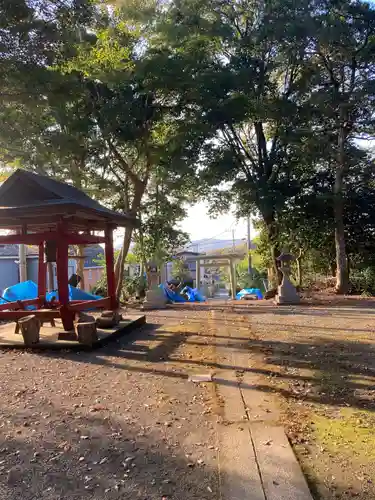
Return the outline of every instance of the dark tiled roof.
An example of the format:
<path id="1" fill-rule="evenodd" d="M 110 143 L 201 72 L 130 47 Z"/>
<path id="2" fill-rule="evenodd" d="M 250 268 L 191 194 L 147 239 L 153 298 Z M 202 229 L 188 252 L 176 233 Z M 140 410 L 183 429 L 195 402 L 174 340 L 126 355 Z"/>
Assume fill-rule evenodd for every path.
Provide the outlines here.
<path id="1" fill-rule="evenodd" d="M 0 186 L 0 211 L 7 212 L 18 209 L 27 210 L 31 215 L 33 210 L 45 207 L 47 212 L 52 212 L 54 207 L 69 206 L 75 207 L 79 210 L 85 210 L 97 215 L 112 223 L 119 225 L 136 225 L 136 219 L 128 214 L 123 214 L 110 210 L 91 198 L 80 190 L 66 183 L 60 182 L 47 176 L 35 174 L 24 170 L 18 169 Z"/>

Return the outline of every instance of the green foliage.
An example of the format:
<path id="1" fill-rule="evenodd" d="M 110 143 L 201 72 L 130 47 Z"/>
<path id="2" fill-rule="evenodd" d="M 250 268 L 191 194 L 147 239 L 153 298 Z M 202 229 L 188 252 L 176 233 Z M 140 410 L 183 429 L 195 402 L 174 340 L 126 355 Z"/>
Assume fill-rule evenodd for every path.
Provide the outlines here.
<path id="1" fill-rule="evenodd" d="M 264 281 L 267 277 L 264 272 L 260 272 L 254 268 L 252 270 L 252 275 L 250 276 L 247 271 L 242 271 L 237 269 L 237 284 L 241 289 L 246 288 L 257 288 L 264 292 Z"/>
<path id="2" fill-rule="evenodd" d="M 120 299 L 125 300 L 136 295 L 143 296 L 147 286 L 145 279 L 142 276 L 138 275 L 132 277 L 124 276 Z M 107 296 L 107 278 L 104 272 L 102 276 L 97 282 L 92 289 L 92 293 L 103 296 Z"/>
<path id="3" fill-rule="evenodd" d="M 172 267 L 172 276 L 175 278 L 180 278 L 182 282 L 188 281 L 192 279 L 191 273 L 187 265 L 183 260 L 183 259 L 176 258 L 173 260 Z"/>
<path id="4" fill-rule="evenodd" d="M 136 255 L 132 253 L 128 252 L 125 262 L 128 264 L 138 264 L 139 262 Z M 106 265 L 104 253 L 103 254 L 99 254 L 97 258 L 93 260 L 98 266 L 105 267 Z M 115 250 L 114 254 L 115 258 L 116 260 L 120 252 L 119 250 Z"/>
<path id="5" fill-rule="evenodd" d="M 360 0 L 303 0 L 296 2 L 281 0 L 240 0 L 232 3 L 220 0 L 120 1 L 113 6 L 98 0 L 3 0 L 0 4 L 0 123 L 0 162 L 7 170 L 20 166 L 70 182 L 111 207 L 141 217 L 141 227 L 134 236 L 136 259 L 143 264 L 150 259 L 165 262 L 188 237 L 177 229 L 186 205 L 203 196 L 210 201 L 212 212 L 225 213 L 233 203 L 239 216 L 257 215 L 260 232 L 257 250 L 252 253 L 254 267 L 262 271 L 275 265 L 275 255 L 283 248 L 301 256 L 306 271 L 331 273 L 336 259 L 343 275 L 347 257 L 354 276 L 374 267 L 375 201 L 374 195 L 375 177 L 373 158 L 355 140 L 374 136 L 375 61 L 375 9 Z M 238 266 L 245 281 L 246 260 Z"/>
<path id="6" fill-rule="evenodd" d="M 160 265 L 170 260 L 177 250 L 185 245 L 188 240 L 188 235 L 177 228 L 177 224 L 185 217 L 186 212 L 183 206 L 186 196 L 173 186 L 163 170 L 159 169 L 150 183 L 148 191 L 141 208 L 141 228 L 135 232 L 135 247 L 134 252 L 140 262 L 145 263 L 154 260 Z"/>
<path id="7" fill-rule="evenodd" d="M 361 295 L 359 294 L 374 296 L 375 294 L 375 267 L 368 267 L 367 268 L 356 270 L 351 274 L 351 293 L 357 295 Z"/>
<path id="8" fill-rule="evenodd" d="M 168 227 L 164 223 L 162 232 L 160 219 L 166 220 L 166 215 L 156 210 L 152 216 L 141 214 L 154 194 L 148 183 L 157 178 L 161 178 L 172 199 L 191 192 L 195 171 L 182 160 L 177 161 L 174 153 L 172 116 L 168 106 L 164 105 L 145 66 L 145 51 L 141 48 L 147 43 L 146 34 L 137 22 L 123 10 L 109 8 L 103 2 L 92 0 L 72 2 L 6 0 L 0 4 L 0 27 L 1 43 L 0 66 L 4 75 L 0 87 L 0 118 L 3 124 L 0 133 L 0 161 L 50 175 L 75 185 L 114 209 L 142 216 L 143 224 L 142 258 L 146 258 L 155 252 L 165 256 L 184 237 L 172 225 L 180 216 L 172 216 Z M 121 263 L 116 268 L 120 282 L 123 267 Z M 160 236 L 156 242 L 156 228 Z"/>

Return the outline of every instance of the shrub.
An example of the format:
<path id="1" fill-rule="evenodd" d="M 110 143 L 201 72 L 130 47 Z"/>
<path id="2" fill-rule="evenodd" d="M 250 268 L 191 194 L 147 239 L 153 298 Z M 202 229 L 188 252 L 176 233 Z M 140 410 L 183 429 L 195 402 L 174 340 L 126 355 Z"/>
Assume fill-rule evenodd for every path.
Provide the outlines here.
<path id="1" fill-rule="evenodd" d="M 375 295 L 375 268 L 371 267 L 367 267 L 360 270 L 353 270 L 351 274 L 350 280 L 351 284 L 351 293 L 357 295 L 363 294 L 373 296 Z"/>
<path id="2" fill-rule="evenodd" d="M 253 268 L 252 272 L 252 276 L 249 275 L 247 271 L 240 272 L 238 276 L 238 285 L 240 289 L 247 288 L 257 288 L 264 291 L 264 287 L 263 280 L 266 279 L 266 274 L 260 272 L 256 269 Z"/>
<path id="3" fill-rule="evenodd" d="M 138 275 L 131 277 L 124 276 L 122 290 L 122 299 L 126 299 L 129 297 L 137 295 L 138 296 L 143 297 L 147 288 L 146 281 L 144 278 Z M 105 272 L 94 286 L 91 292 L 97 295 L 106 296 L 108 292 L 107 291 L 107 278 Z"/>

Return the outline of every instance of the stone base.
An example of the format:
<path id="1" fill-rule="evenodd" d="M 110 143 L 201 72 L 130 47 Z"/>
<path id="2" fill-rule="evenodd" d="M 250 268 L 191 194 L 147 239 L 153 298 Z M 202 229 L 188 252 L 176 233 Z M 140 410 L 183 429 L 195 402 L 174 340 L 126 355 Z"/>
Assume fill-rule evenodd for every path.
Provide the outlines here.
<path id="1" fill-rule="evenodd" d="M 142 309 L 145 310 L 160 309 L 164 309 L 166 306 L 167 301 L 164 294 L 163 290 L 159 288 L 155 289 L 146 291 L 146 296 L 144 301 Z"/>
<path id="2" fill-rule="evenodd" d="M 278 288 L 278 292 L 275 299 L 275 303 L 281 305 L 291 305 L 300 303 L 300 298 L 293 284 L 289 281 L 284 278 L 283 282 Z"/>
<path id="3" fill-rule="evenodd" d="M 298 296 L 292 299 L 289 297 L 285 297 L 278 295 L 277 295 L 275 299 L 275 303 L 278 305 L 288 305 L 299 304 L 300 302 L 300 297 Z"/>

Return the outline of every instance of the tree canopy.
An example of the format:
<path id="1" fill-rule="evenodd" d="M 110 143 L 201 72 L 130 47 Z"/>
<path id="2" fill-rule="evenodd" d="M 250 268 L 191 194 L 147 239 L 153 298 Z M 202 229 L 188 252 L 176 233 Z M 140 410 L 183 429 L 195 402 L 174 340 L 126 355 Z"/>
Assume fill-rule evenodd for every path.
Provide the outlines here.
<path id="1" fill-rule="evenodd" d="M 375 43 L 375 9 L 367 2 L 346 0 L 237 0 L 231 3 L 220 0 L 192 0 L 109 2 L 94 0 L 1 0 L 0 5 L 0 66 L 3 76 L 0 86 L 0 162 L 9 168 L 15 165 L 52 175 L 76 185 L 117 210 L 130 211 L 142 219 L 142 230 L 136 234 L 127 229 L 117 264 L 118 283 L 122 283 L 122 271 L 131 240 L 135 238 L 144 259 L 168 257 L 185 238 L 175 225 L 184 217 L 186 204 L 202 197 L 209 200 L 212 213 L 221 214 L 234 205 L 238 217 L 254 214 L 263 228 L 269 264 L 276 268 L 275 256 L 286 245 L 298 252 L 313 251 L 324 256 L 337 275 L 337 291 L 347 292 L 349 269 L 354 265 L 372 264 L 374 223 L 370 208 L 373 202 L 374 174 L 371 150 L 363 146 L 374 137 Z"/>

